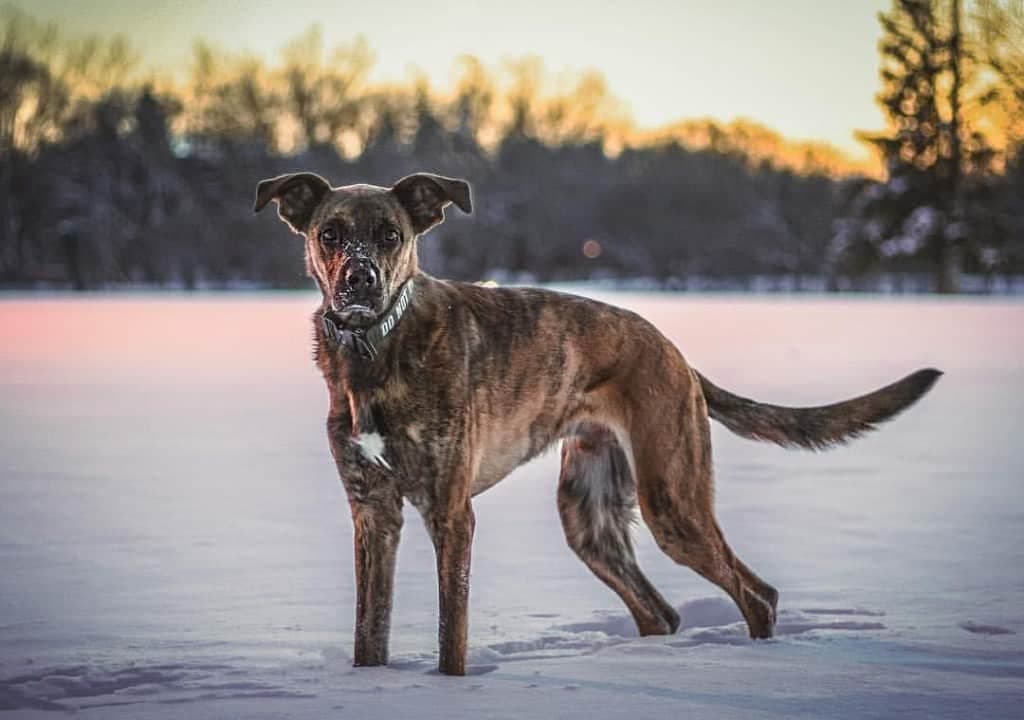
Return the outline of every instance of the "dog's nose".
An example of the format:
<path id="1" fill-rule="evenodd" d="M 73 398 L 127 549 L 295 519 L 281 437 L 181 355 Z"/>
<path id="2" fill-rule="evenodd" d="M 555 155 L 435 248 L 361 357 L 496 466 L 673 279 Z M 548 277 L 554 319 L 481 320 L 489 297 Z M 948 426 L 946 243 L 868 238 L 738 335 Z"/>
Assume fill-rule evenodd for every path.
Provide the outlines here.
<path id="1" fill-rule="evenodd" d="M 344 277 L 346 286 L 352 290 L 367 290 L 376 286 L 378 281 L 377 273 L 368 263 L 360 262 L 353 262 L 345 271 Z"/>

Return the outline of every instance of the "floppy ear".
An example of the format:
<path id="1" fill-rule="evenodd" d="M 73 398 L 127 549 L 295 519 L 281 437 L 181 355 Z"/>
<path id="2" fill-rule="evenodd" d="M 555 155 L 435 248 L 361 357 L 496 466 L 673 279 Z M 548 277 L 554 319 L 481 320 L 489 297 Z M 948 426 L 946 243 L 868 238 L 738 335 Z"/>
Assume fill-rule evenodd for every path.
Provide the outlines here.
<path id="1" fill-rule="evenodd" d="M 254 212 L 260 212 L 272 199 L 277 203 L 279 216 L 290 226 L 295 233 L 304 234 L 312 218 L 313 212 L 330 190 L 330 184 L 322 177 L 313 173 L 303 172 L 283 175 L 261 181 L 257 187 Z"/>
<path id="2" fill-rule="evenodd" d="M 393 193 L 408 213 L 412 221 L 415 232 L 420 235 L 444 220 L 444 207 L 453 203 L 467 214 L 472 210 L 470 188 L 466 181 L 427 173 L 417 173 L 399 180 L 392 188 Z"/>

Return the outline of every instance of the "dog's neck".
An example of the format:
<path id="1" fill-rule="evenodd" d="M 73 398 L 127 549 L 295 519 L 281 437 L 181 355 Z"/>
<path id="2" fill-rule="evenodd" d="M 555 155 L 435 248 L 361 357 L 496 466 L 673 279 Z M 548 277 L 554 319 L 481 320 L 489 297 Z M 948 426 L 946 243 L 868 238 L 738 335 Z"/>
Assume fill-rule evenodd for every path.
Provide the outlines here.
<path id="1" fill-rule="evenodd" d="M 365 362 L 375 362 L 379 356 L 383 345 L 411 305 L 415 292 L 414 277 L 404 283 L 387 312 L 374 324 L 366 328 L 351 329 L 340 325 L 325 312 L 321 312 L 321 324 L 326 341 L 330 344 L 339 345 Z"/>
<path id="2" fill-rule="evenodd" d="M 429 324 L 430 311 L 421 306 L 430 304 L 426 290 L 430 279 L 422 273 L 418 273 L 400 287 L 395 300 L 379 321 L 356 336 L 335 333 L 331 323 L 324 323 L 325 304 L 313 316 L 315 345 L 314 357 L 331 390 L 332 405 L 338 403 L 347 407 L 358 399 L 359 406 L 385 389 L 401 373 L 402 359 L 406 354 L 423 352 L 421 347 L 408 348 L 409 339 L 417 337 L 425 330 L 424 323 Z M 360 342 L 372 342 L 372 349 L 360 347 Z"/>

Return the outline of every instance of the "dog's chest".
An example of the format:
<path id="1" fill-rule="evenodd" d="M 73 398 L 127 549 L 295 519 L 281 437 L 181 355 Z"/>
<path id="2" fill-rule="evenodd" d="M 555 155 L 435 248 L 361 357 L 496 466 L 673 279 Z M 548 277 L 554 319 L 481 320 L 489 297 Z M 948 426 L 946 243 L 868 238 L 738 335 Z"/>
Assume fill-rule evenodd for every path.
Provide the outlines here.
<path id="1" fill-rule="evenodd" d="M 445 459 L 458 455 L 450 452 L 453 440 L 445 430 L 449 423 L 439 421 L 432 412 L 403 390 L 396 399 L 393 387 L 388 394 L 351 398 L 350 405 L 354 411 L 354 421 L 342 440 L 344 469 L 354 482 L 371 485 L 396 483 L 403 495 L 416 504 L 417 497 L 430 490 L 429 486 L 451 470 L 445 466 Z"/>

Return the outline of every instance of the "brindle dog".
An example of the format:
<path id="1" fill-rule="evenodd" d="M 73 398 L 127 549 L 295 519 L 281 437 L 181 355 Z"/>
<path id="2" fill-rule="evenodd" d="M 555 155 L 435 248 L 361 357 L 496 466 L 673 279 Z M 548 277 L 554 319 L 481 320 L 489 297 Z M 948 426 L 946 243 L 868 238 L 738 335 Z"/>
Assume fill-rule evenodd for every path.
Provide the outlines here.
<path id="1" fill-rule="evenodd" d="M 754 639 L 772 636 L 779 593 L 747 567 L 730 549 L 714 516 L 709 416 L 741 436 L 818 450 L 854 438 L 911 405 L 931 387 L 941 373 L 927 368 L 865 396 L 823 407 L 789 408 L 758 403 L 726 392 L 689 367 L 680 352 L 654 326 L 632 312 L 591 300 L 545 290 L 491 288 L 436 279 L 418 269 L 417 238 L 442 221 L 449 203 L 471 212 L 470 188 L 465 181 L 428 174 L 410 175 L 389 188 L 361 184 L 335 188 L 317 174 L 296 173 L 259 182 L 255 211 L 275 200 L 281 218 L 305 240 L 307 269 L 322 291 L 323 302 L 314 315 L 315 356 L 329 391 L 328 440 L 353 512 L 356 589 L 355 666 L 386 664 L 396 555 L 406 498 L 420 511 L 436 550 L 439 596 L 439 671 L 457 675 L 465 672 L 470 557 L 475 522 L 471 499 L 558 440 L 563 440 L 557 504 L 569 547 L 626 603 L 642 635 L 674 633 L 681 618 L 638 568 L 629 532 L 636 505 L 663 552 L 725 590 L 739 607 Z"/>

